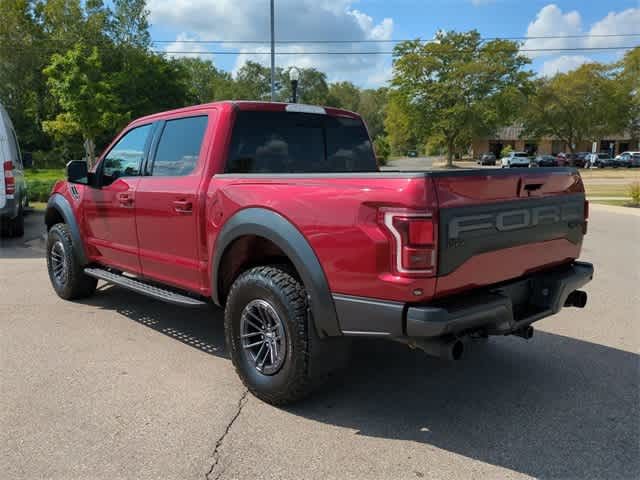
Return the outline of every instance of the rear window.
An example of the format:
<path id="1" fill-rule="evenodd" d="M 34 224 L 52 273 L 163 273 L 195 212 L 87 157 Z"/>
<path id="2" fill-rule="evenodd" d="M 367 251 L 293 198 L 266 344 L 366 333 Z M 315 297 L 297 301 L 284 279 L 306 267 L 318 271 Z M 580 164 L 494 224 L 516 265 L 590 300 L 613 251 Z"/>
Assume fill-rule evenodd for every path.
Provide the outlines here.
<path id="1" fill-rule="evenodd" d="M 524 158 L 528 157 L 528 154 L 526 153 L 515 153 L 514 155 L 515 157 Z"/>
<path id="2" fill-rule="evenodd" d="M 608 154 L 598 154 L 598 157 L 601 159 L 605 159 L 610 158 L 610 155 Z"/>
<path id="3" fill-rule="evenodd" d="M 306 113 L 279 112 L 241 111 L 237 114 L 228 155 L 226 171 L 230 173 L 329 173 L 352 172 L 374 172 L 378 170 L 371 143 L 362 121 L 358 119 Z"/>

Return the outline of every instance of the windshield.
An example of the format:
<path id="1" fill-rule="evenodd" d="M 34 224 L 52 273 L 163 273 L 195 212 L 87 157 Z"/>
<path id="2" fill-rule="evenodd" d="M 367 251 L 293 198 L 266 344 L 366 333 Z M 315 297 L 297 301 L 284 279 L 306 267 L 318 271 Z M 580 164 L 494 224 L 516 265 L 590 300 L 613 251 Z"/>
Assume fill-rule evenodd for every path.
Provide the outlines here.
<path id="1" fill-rule="evenodd" d="M 241 111 L 237 114 L 228 155 L 226 171 L 230 173 L 329 173 L 352 172 L 373 172 L 378 171 L 373 149 L 366 129 L 361 119 L 304 113 L 256 111 Z"/>
<path id="2" fill-rule="evenodd" d="M 598 154 L 598 157 L 601 159 L 605 159 L 610 158 L 610 155 L 606 154 Z"/>

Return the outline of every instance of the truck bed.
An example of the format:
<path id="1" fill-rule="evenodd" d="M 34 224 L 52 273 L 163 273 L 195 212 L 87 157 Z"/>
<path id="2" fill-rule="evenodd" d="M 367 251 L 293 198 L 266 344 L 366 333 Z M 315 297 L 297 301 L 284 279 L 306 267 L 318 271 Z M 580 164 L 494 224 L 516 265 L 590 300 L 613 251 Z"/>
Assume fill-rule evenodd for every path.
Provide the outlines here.
<path id="1" fill-rule="evenodd" d="M 583 233 L 584 207 L 584 189 L 579 174 L 573 168 L 533 168 L 521 170 L 479 169 L 416 171 L 388 171 L 368 173 L 294 174 L 223 174 L 214 176 L 217 187 L 209 194 L 220 198 L 216 207 L 232 213 L 248 206 L 266 205 L 294 223 L 307 238 L 324 268 L 332 292 L 399 301 L 424 301 L 466 289 L 492 284 L 519 277 L 527 273 L 568 262 L 579 256 Z M 394 273 L 389 237 L 380 228 L 378 210 L 385 206 L 431 212 L 435 215 L 438 234 L 438 264 L 436 277 L 401 277 Z M 559 204 L 566 208 L 566 220 L 554 216 Z M 494 226 L 497 219 L 501 220 L 500 231 Z M 458 233 L 452 236 L 453 225 Z"/>

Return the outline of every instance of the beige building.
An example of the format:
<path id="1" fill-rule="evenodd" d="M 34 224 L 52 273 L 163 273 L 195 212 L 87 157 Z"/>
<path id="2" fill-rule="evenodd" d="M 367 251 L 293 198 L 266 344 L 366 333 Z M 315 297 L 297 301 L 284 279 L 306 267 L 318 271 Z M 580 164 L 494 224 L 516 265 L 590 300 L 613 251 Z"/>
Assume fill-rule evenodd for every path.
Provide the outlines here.
<path id="1" fill-rule="evenodd" d="M 508 145 L 517 151 L 528 151 L 531 155 L 542 154 L 554 154 L 571 151 L 564 142 L 552 138 L 532 139 L 522 138 L 523 128 L 519 126 L 509 126 L 498 129 L 495 135 L 489 137 L 473 139 L 472 150 L 473 158 L 477 159 L 482 153 L 491 152 L 499 158 L 501 150 Z M 630 135 L 622 134 L 607 136 L 609 137 L 598 140 L 597 150 L 603 152 L 610 152 L 615 155 L 628 150 L 640 150 L 640 142 L 631 140 Z M 592 142 L 579 142 L 575 147 L 574 151 L 578 152 L 583 151 L 592 152 Z"/>

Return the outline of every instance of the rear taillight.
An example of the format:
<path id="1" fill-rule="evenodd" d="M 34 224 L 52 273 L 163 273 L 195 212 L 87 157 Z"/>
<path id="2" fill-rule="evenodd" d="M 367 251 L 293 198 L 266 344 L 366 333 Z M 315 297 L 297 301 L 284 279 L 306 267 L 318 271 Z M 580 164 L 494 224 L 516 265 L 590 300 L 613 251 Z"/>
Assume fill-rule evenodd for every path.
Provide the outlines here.
<path id="1" fill-rule="evenodd" d="M 383 209 L 379 212 L 381 222 L 391 234 L 394 243 L 393 247 L 394 267 L 399 274 L 414 274 L 422 276 L 431 276 L 436 274 L 436 231 L 434 219 L 431 214 L 405 210 Z"/>
<path id="2" fill-rule="evenodd" d="M 5 191 L 6 195 L 13 195 L 15 192 L 15 178 L 13 174 L 13 161 L 7 161 L 3 163 L 3 168 L 5 184 Z"/>

